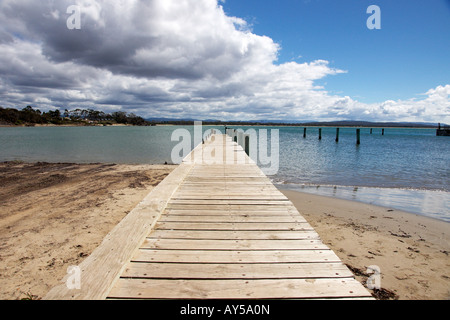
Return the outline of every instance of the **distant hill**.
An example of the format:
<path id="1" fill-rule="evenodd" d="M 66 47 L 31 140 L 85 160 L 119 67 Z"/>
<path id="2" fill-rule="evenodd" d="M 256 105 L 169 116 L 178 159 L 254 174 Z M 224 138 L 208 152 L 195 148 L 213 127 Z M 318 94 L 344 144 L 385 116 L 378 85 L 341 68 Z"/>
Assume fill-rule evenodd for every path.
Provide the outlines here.
<path id="1" fill-rule="evenodd" d="M 177 122 L 192 122 L 196 121 L 209 122 L 216 122 L 220 123 L 222 122 L 221 120 L 213 119 L 203 119 L 205 120 L 200 119 L 186 118 L 187 119 L 174 118 L 154 117 L 145 119 L 147 121 L 157 123 Z"/>
<path id="2" fill-rule="evenodd" d="M 344 121 L 319 122 L 313 122 L 303 123 L 303 125 L 316 126 L 323 126 L 344 127 L 348 126 L 355 127 L 409 127 L 430 128 L 434 128 L 438 127 L 438 123 L 413 122 L 379 122 L 359 121 L 348 120 Z"/>
<path id="3" fill-rule="evenodd" d="M 374 122 L 353 120 L 333 121 L 326 122 L 320 121 L 280 120 L 254 120 L 232 121 L 225 121 L 214 119 L 200 119 L 188 118 L 184 119 L 176 118 L 154 117 L 145 119 L 132 113 L 120 111 L 109 114 L 102 111 L 90 109 L 80 109 L 60 111 L 59 109 L 43 112 L 30 106 L 28 106 L 20 110 L 0 107 L 0 125 L 32 125 L 39 124 L 70 125 L 104 125 L 121 124 L 142 126 L 146 126 L 160 124 L 185 125 L 193 125 L 195 121 L 202 121 L 203 125 L 234 126 L 310 126 L 335 127 L 403 127 L 410 128 L 414 127 L 421 128 L 438 128 L 438 123 L 414 122 Z M 441 123 L 441 127 L 449 127 L 447 124 Z"/>
<path id="4" fill-rule="evenodd" d="M 237 121 L 225 121 L 213 119 L 206 119 L 202 120 L 198 119 L 155 118 L 154 118 L 148 118 L 147 121 L 154 123 L 179 124 L 192 125 L 194 121 L 202 121 L 203 124 L 226 125 L 232 126 L 247 125 L 265 125 L 288 126 L 308 126 L 341 127 L 405 127 L 410 128 L 414 127 L 423 128 L 437 128 L 439 123 L 413 122 L 380 122 L 360 121 L 354 120 L 332 121 L 325 122 L 321 121 L 303 121 L 273 120 L 259 120 Z M 442 126 L 446 126 L 445 124 L 441 124 Z"/>

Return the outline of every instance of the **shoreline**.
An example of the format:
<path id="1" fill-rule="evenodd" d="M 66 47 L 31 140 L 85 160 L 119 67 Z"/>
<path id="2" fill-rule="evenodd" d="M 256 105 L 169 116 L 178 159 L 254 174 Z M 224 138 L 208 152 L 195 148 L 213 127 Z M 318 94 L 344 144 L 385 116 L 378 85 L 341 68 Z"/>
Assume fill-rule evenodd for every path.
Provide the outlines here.
<path id="1" fill-rule="evenodd" d="M 445 213 L 450 212 L 450 192 L 445 190 L 418 189 L 389 187 L 359 186 L 333 185 L 281 183 L 273 182 L 276 187 L 281 190 L 289 190 L 338 199 L 360 202 L 390 209 L 394 209 L 422 216 L 439 220 L 443 222 L 450 223 L 450 215 Z"/>
<path id="2" fill-rule="evenodd" d="M 330 125 L 309 125 L 295 124 L 291 125 L 273 124 L 228 124 L 224 122 L 223 124 L 210 124 L 207 122 L 202 126 L 223 127 L 263 127 L 286 128 L 346 128 L 355 129 L 359 128 L 364 129 L 414 129 L 437 130 L 437 128 L 432 126 L 383 126 L 379 125 L 371 126 L 360 126 L 346 125 L 342 126 Z M 104 127 L 102 126 L 114 127 L 131 126 L 135 126 L 139 127 L 139 125 L 123 124 L 110 124 L 106 125 L 100 124 L 83 124 L 22 124 L 18 125 L 12 124 L 0 124 L 0 127 L 6 127 L 4 128 L 13 127 L 82 127 L 97 126 Z M 194 124 L 185 124 L 157 123 L 153 123 L 146 126 L 194 126 Z"/>
<path id="3" fill-rule="evenodd" d="M 0 128 L 37 128 L 56 127 L 108 127 L 130 127 L 135 126 L 137 125 L 117 124 L 110 124 L 106 125 L 100 124 L 87 124 L 81 123 L 83 124 L 36 124 L 28 125 L 24 124 L 18 125 L 0 124 Z"/>
<path id="4" fill-rule="evenodd" d="M 324 243 L 330 247 L 339 257 L 355 274 L 357 279 L 364 284 L 370 276 L 367 272 L 368 267 L 374 265 L 380 267 L 382 292 L 387 298 L 405 300 L 431 300 L 450 299 L 450 261 L 448 257 L 450 250 L 450 224 L 439 220 L 399 210 L 348 200 L 339 199 L 291 190 L 279 190 L 286 195 L 318 233 Z"/>

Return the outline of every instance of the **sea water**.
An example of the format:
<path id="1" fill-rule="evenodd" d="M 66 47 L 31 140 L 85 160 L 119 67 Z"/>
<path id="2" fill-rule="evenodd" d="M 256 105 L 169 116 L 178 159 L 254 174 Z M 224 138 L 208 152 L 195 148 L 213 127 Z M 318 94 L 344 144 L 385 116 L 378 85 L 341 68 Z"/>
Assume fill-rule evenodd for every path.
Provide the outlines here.
<path id="1" fill-rule="evenodd" d="M 279 167 L 276 174 L 270 177 L 278 187 L 376 204 L 420 214 L 450 222 L 450 137 L 436 137 L 436 129 L 408 129 L 386 128 L 382 136 L 382 128 L 373 128 L 371 135 L 369 128 L 361 128 L 361 145 L 356 145 L 356 128 L 340 128 L 339 142 L 335 142 L 336 128 L 323 128 L 321 141 L 318 137 L 318 128 L 308 127 L 306 138 L 303 137 L 303 127 L 251 127 L 258 133 L 263 130 L 279 130 Z M 28 162 L 44 161 L 51 162 L 148 164 L 171 163 L 171 151 L 179 142 L 171 139 L 174 130 L 182 128 L 194 133 L 193 126 L 119 127 L 22 127 L 0 128 L 0 161 L 9 161 L 18 160 Z M 204 126 L 203 130 L 214 128 L 223 132 L 224 126 Z M 247 131 L 250 127 L 240 127 Z"/>

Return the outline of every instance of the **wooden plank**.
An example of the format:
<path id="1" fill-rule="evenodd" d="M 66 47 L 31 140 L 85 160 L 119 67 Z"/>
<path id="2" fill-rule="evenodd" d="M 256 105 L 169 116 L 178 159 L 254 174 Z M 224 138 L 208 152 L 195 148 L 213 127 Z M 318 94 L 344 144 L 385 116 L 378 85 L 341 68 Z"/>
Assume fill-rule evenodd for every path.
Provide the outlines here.
<path id="1" fill-rule="evenodd" d="M 242 182 L 246 184 L 248 184 L 251 182 L 264 183 L 271 184 L 270 179 L 264 176 L 253 176 L 245 177 L 247 176 L 243 176 L 241 177 L 228 177 L 227 176 L 226 181 L 231 183 L 236 182 Z M 186 177 L 185 182 L 218 182 L 223 183 L 223 177 L 199 176 L 194 175 L 190 175 Z"/>
<path id="2" fill-rule="evenodd" d="M 246 165 L 230 165 L 218 166 L 214 167 L 214 165 L 205 165 L 197 164 L 190 173 L 193 175 L 199 175 L 214 174 L 228 176 L 238 175 L 241 176 L 247 174 L 259 177 L 267 177 L 258 167 L 252 164 Z"/>
<path id="3" fill-rule="evenodd" d="M 214 180 L 205 179 L 203 180 L 187 180 L 185 181 L 186 185 L 190 185 L 197 186 L 201 185 L 208 186 L 218 186 L 222 185 L 226 183 L 230 186 L 234 185 L 234 184 L 238 185 L 239 184 L 242 188 L 244 185 L 249 187 L 248 188 L 258 187 L 262 187 L 266 186 L 271 182 L 269 181 L 265 181 L 260 179 L 256 180 L 252 180 L 238 179 L 224 181 L 218 179 L 214 181 Z"/>
<path id="4" fill-rule="evenodd" d="M 294 278 L 298 279 L 313 278 L 351 278 L 353 275 L 346 266 L 341 263 L 315 263 L 313 267 L 307 263 L 280 263 L 275 266 L 270 264 L 192 264 L 185 263 L 183 264 L 175 263 L 130 263 L 122 274 L 122 278 L 163 279 L 287 279 Z"/>
<path id="5" fill-rule="evenodd" d="M 139 249 L 131 261 L 134 262 L 165 262 L 188 263 L 268 263 L 272 264 L 281 263 L 306 263 L 329 262 L 341 262 L 332 250 L 282 250 L 260 251 L 216 251 L 194 250 L 163 250 Z"/>
<path id="6" fill-rule="evenodd" d="M 263 185 L 258 186 L 254 188 L 240 187 L 239 186 L 233 187 L 233 185 L 224 184 L 210 185 L 197 185 L 199 186 L 183 184 L 180 188 L 177 194 L 191 194 L 191 193 L 203 195 L 207 194 L 214 195 L 217 193 L 223 193 L 232 195 L 235 194 L 240 194 L 242 193 L 254 195 L 266 195 L 260 193 L 263 191 L 268 193 L 266 194 L 279 195 L 284 196 L 280 191 L 274 188 Z"/>
<path id="7" fill-rule="evenodd" d="M 239 183 L 235 183 L 231 181 L 225 180 L 221 181 L 208 181 L 210 182 L 208 186 L 227 188 L 231 190 L 234 188 L 240 188 L 244 189 L 246 185 Z M 206 187 L 206 185 L 202 183 L 206 181 L 207 180 L 199 182 L 189 181 L 184 181 L 182 186 L 186 187 L 197 188 Z M 264 182 L 257 183 L 253 183 L 252 186 L 254 188 L 265 188 L 274 190 L 276 187 L 268 181 L 262 181 Z"/>
<path id="8" fill-rule="evenodd" d="M 186 181 L 184 185 L 182 186 L 191 187 L 197 187 L 201 186 L 214 188 L 215 187 L 219 188 L 224 186 L 225 185 L 229 188 L 233 186 L 234 185 L 241 187 L 239 188 L 244 188 L 244 184 L 246 189 L 246 190 L 250 190 L 254 188 L 263 188 L 265 187 L 270 188 L 268 185 L 269 182 L 255 181 L 248 181 L 248 182 L 243 180 L 241 181 L 215 181 L 206 180 L 202 181 Z"/>
<path id="9" fill-rule="evenodd" d="M 260 230 L 252 231 L 220 231 L 198 230 L 155 230 L 149 234 L 148 238 L 155 239 L 159 239 L 163 238 L 168 239 L 208 239 L 213 240 L 220 239 L 265 240 L 279 240 L 302 239 L 319 239 L 319 235 L 314 231 L 271 231 L 261 232 Z"/>
<path id="10" fill-rule="evenodd" d="M 258 177 L 254 176 L 254 177 L 250 179 L 246 179 L 245 177 L 240 177 L 236 176 L 232 177 L 231 176 L 227 177 L 226 176 L 222 177 L 208 178 L 207 176 L 201 177 L 190 176 L 183 182 L 189 185 L 198 186 L 205 182 L 209 182 L 212 184 L 218 184 L 216 185 L 225 184 L 231 185 L 237 182 L 242 183 L 249 182 L 253 182 L 253 184 L 259 184 L 262 186 L 270 186 L 272 181 L 266 177 Z"/>
<path id="11" fill-rule="evenodd" d="M 202 174 L 206 172 L 215 172 L 227 174 L 238 173 L 238 174 L 243 172 L 245 173 L 252 172 L 256 174 L 264 175 L 259 168 L 253 165 L 248 165 L 244 166 L 235 164 L 229 164 L 231 165 L 226 164 L 220 165 L 221 164 L 211 165 L 207 165 L 197 164 L 195 167 L 191 172 L 195 173 Z"/>
<path id="12" fill-rule="evenodd" d="M 268 205 L 246 204 L 206 204 L 202 205 L 196 204 L 185 204 L 169 203 L 167 206 L 168 209 L 187 210 L 219 210 L 248 211 L 278 211 L 281 209 L 291 207 L 287 204 L 281 204 L 277 205 L 273 204 L 269 206 Z"/>
<path id="13" fill-rule="evenodd" d="M 287 197 L 274 194 L 265 194 L 267 195 L 259 194 L 237 194 L 224 193 L 218 192 L 212 195 L 203 193 L 186 193 L 182 192 L 184 193 L 179 193 L 172 198 L 172 200 L 182 201 L 185 200 L 205 200 L 209 201 L 218 200 L 258 200 L 256 201 L 268 200 L 287 201 Z"/>
<path id="14" fill-rule="evenodd" d="M 227 172 L 221 173 L 213 172 L 209 172 L 206 170 L 202 170 L 202 172 L 191 172 L 186 181 L 204 180 L 222 182 L 229 182 L 235 179 L 241 181 L 247 181 L 247 178 L 251 178 L 251 180 L 259 180 L 270 185 L 270 183 L 266 183 L 271 180 L 262 173 L 259 173 L 247 171 L 248 172 L 242 171 L 238 173 L 231 173 Z"/>
<path id="15" fill-rule="evenodd" d="M 226 178 L 222 179 L 213 180 L 204 178 L 202 181 L 184 180 L 183 185 L 187 187 L 198 188 L 206 186 L 205 182 L 208 182 L 210 186 L 221 187 L 226 187 L 231 189 L 233 186 L 239 188 L 244 188 L 246 180 L 247 179 L 241 178 L 237 184 L 236 181 L 232 181 Z M 271 185 L 271 181 L 261 180 L 259 181 L 253 181 L 252 187 L 259 188 L 268 188 L 272 189 L 276 186 Z"/>
<path id="16" fill-rule="evenodd" d="M 258 280 L 245 279 L 239 280 L 177 280 L 143 279 L 120 279 L 115 287 L 111 292 L 109 298 L 159 299 L 273 299 L 328 298 L 355 297 L 366 297 L 370 296 L 361 284 L 353 279 L 346 278 L 342 279 L 292 279 Z"/>
<path id="17" fill-rule="evenodd" d="M 194 181 L 195 179 L 215 181 L 219 180 L 220 182 L 225 181 L 232 181 L 233 179 L 245 181 L 249 178 L 256 180 L 260 179 L 265 182 L 267 182 L 268 177 L 261 173 L 251 172 L 250 171 L 246 172 L 242 171 L 238 173 L 233 173 L 225 172 L 221 173 L 215 172 L 208 172 L 206 169 L 201 172 L 193 172 L 188 176 L 186 181 Z"/>
<path id="18" fill-rule="evenodd" d="M 175 215 L 163 215 L 159 221 L 160 222 L 205 222 L 209 223 L 213 222 L 220 223 L 231 223 L 229 222 L 239 223 L 243 222 L 250 223 L 286 223 L 307 222 L 301 215 L 295 217 L 287 215 L 283 216 L 270 216 L 234 215 L 223 215 L 219 216 L 215 215 L 203 215 L 201 216 L 197 215 L 193 216 L 183 215 Z"/>
<path id="19" fill-rule="evenodd" d="M 206 196 L 225 195 L 230 196 L 235 195 L 239 195 L 262 196 L 281 196 L 286 197 L 277 190 L 270 188 L 264 187 L 260 185 L 255 188 L 247 187 L 238 187 L 234 188 L 229 186 L 208 184 L 203 186 L 182 185 L 179 191 L 175 196 L 184 195 Z"/>
<path id="20" fill-rule="evenodd" d="M 224 164 L 210 164 L 206 165 L 198 164 L 196 166 L 193 170 L 208 170 L 212 171 L 214 170 L 219 171 L 223 169 L 223 170 L 238 171 L 242 169 L 242 170 L 246 170 L 259 171 L 259 168 L 255 166 L 252 164 L 247 165 L 235 164 L 228 164 L 222 163 Z"/>
<path id="21" fill-rule="evenodd" d="M 239 187 L 234 187 L 227 185 L 214 185 L 216 186 L 209 185 L 207 186 L 203 185 L 199 186 L 187 185 L 183 184 L 180 188 L 176 195 L 181 194 L 188 194 L 203 195 L 207 194 L 214 195 L 217 193 L 222 194 L 232 195 L 237 194 L 243 194 L 241 193 L 252 195 L 264 195 L 265 193 L 275 195 L 280 194 L 279 190 L 264 186 L 258 186 L 254 188 L 250 188 L 246 187 L 245 188 Z"/>
<path id="22" fill-rule="evenodd" d="M 275 230 L 314 230 L 308 223 L 241 223 L 201 223 L 189 222 L 191 223 L 183 222 L 160 222 L 156 225 L 156 229 L 175 230 L 243 230 L 258 230 L 262 231 Z"/>
<path id="23" fill-rule="evenodd" d="M 215 205 L 213 206 L 222 205 L 249 205 L 254 206 L 252 205 L 281 206 L 291 206 L 290 202 L 284 199 L 278 200 L 254 199 L 249 200 L 229 199 L 196 200 L 182 199 L 181 200 L 175 199 L 171 199 L 169 203 L 171 206 L 180 205 L 190 205 L 201 206 L 208 205 L 206 206 Z"/>
<path id="24" fill-rule="evenodd" d="M 221 196 L 225 195 L 226 196 L 236 196 L 241 195 L 261 197 L 267 196 L 269 197 L 278 196 L 282 197 L 287 198 L 277 190 L 266 188 L 254 190 L 249 190 L 248 188 L 244 188 L 240 189 L 238 188 L 231 190 L 227 188 L 221 188 L 223 189 L 216 188 L 214 191 L 209 188 L 199 189 L 186 188 L 183 186 L 174 196 L 174 198 L 188 196 L 217 196 L 217 195 Z"/>
<path id="25" fill-rule="evenodd" d="M 241 210 L 239 211 L 235 210 L 213 209 L 200 210 L 200 209 L 195 210 L 171 209 L 169 208 L 164 212 L 168 215 L 179 215 L 196 216 L 194 215 L 203 216 L 205 215 L 210 216 L 214 215 L 217 216 L 247 216 L 251 214 L 251 216 L 290 216 L 295 217 L 301 215 L 297 212 L 292 212 L 287 208 L 279 208 L 279 210 L 270 210 L 262 211 L 264 210 L 256 211 L 245 211 Z"/>
<path id="26" fill-rule="evenodd" d="M 141 249 L 157 249 L 170 250 L 174 249 L 193 250 L 230 250 L 234 251 L 263 250 L 326 250 L 329 248 L 319 240 L 239 240 L 212 240 L 174 239 L 151 239 L 147 238 L 141 246 Z"/>

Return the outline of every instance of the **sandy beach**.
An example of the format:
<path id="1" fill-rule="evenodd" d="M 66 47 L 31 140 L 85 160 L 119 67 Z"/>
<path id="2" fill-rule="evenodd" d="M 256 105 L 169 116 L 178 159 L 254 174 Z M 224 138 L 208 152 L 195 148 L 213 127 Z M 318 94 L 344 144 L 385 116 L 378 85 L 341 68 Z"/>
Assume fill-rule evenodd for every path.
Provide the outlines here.
<path id="1" fill-rule="evenodd" d="M 173 170 L 175 166 L 153 165 L 57 164 L 40 163 L 28 164 L 12 162 L 0 164 L 0 201 L 2 209 L 0 213 L 0 299 L 40 299 L 66 275 L 68 266 L 80 264 L 102 241 L 105 236 L 161 181 Z M 283 190 L 300 212 L 318 232 L 324 243 L 331 247 L 342 260 L 357 275 L 357 279 L 364 284 L 369 276 L 366 271 L 368 266 L 375 265 L 380 268 L 382 289 L 373 293 L 379 299 L 450 299 L 450 261 L 448 255 L 450 251 L 450 224 L 412 214 L 361 203 Z"/>
<path id="2" fill-rule="evenodd" d="M 102 241 L 109 232 L 161 181 L 173 170 L 175 166 L 153 165 L 62 164 L 37 163 L 33 164 L 13 163 L 0 163 L 0 268 L 0 299 L 40 299 L 66 275 L 68 266 L 80 264 Z"/>
<path id="3" fill-rule="evenodd" d="M 369 276 L 366 269 L 370 266 L 378 266 L 381 274 L 381 289 L 378 293 L 371 290 L 378 298 L 389 299 L 411 300 L 416 299 L 425 300 L 450 299 L 450 224 L 445 222 L 397 210 L 350 201 L 287 190 L 281 191 L 291 200 L 298 210 L 316 230 L 324 243 L 328 245 L 355 274 L 357 279 L 364 284 Z"/>

